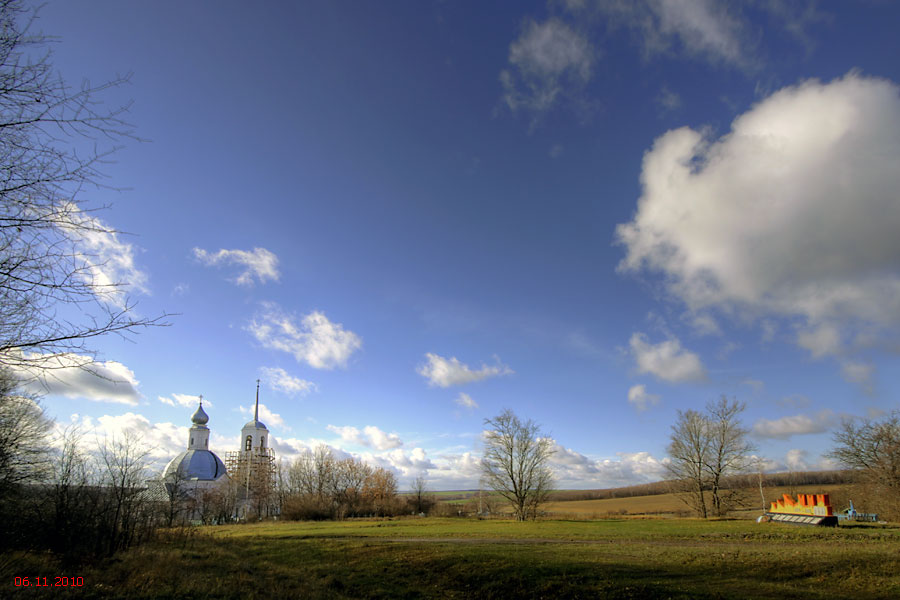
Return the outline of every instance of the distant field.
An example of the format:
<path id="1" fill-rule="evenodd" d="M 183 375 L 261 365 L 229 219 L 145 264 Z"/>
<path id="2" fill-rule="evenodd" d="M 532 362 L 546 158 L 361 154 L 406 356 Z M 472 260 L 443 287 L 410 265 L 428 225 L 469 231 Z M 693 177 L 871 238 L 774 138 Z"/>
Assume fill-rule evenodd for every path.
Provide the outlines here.
<path id="1" fill-rule="evenodd" d="M 542 511 L 551 517 L 588 519 L 627 515 L 680 516 L 688 516 L 689 508 L 677 494 L 660 494 L 656 495 L 627 497 L 595 500 L 570 500 L 549 502 L 541 505 Z M 812 493 L 825 493 L 831 495 L 835 513 L 847 507 L 849 498 L 853 498 L 850 484 L 823 484 L 802 486 L 776 486 L 763 488 L 767 503 L 781 498 L 783 494 Z M 748 488 L 739 492 L 744 507 L 736 509 L 729 514 L 740 517 L 754 518 L 762 512 L 762 499 L 757 488 Z M 440 502 L 462 506 L 466 505 L 473 506 L 477 499 L 478 491 L 447 491 L 434 494 Z M 858 509 L 865 511 L 865 497 L 855 497 L 855 503 Z M 501 503 L 500 509 L 503 513 L 508 511 Z M 495 494 L 485 492 L 485 495 L 500 498 Z"/>
<path id="2" fill-rule="evenodd" d="M 617 515 L 683 515 L 688 509 L 687 505 L 675 494 L 661 494 L 661 495 L 606 499 L 600 500 L 584 500 L 553 502 L 542 505 L 542 510 L 553 515 L 562 517 L 568 515 L 581 518 L 588 517 L 598 518 Z M 779 499 L 786 493 L 825 493 L 832 496 L 832 503 L 836 512 L 845 508 L 849 494 L 849 486 L 845 484 L 817 485 L 816 486 L 774 487 L 764 488 L 767 503 Z M 742 490 L 742 498 L 747 505 L 745 509 L 735 511 L 738 516 L 756 516 L 762 512 L 762 499 L 757 489 Z M 856 498 L 855 503 L 858 508 L 864 505 L 865 498 Z"/>
<path id="3" fill-rule="evenodd" d="M 422 599 L 515 598 L 798 598 L 824 600 L 835 598 L 900 598 L 900 528 L 888 527 L 805 528 L 740 520 L 706 522 L 693 519 L 615 519 L 595 521 L 543 521 L 520 523 L 498 520 L 408 518 L 391 520 L 359 520 L 340 522 L 285 522 L 198 528 L 191 535 L 132 550 L 98 566 L 61 565 L 46 555 L 12 554 L 0 557 L 0 598 L 161 598 L 222 599 L 319 598 L 418 598 Z M 46 578 L 52 582 L 60 573 L 83 577 L 83 588 L 14 587 L 14 577 Z"/>

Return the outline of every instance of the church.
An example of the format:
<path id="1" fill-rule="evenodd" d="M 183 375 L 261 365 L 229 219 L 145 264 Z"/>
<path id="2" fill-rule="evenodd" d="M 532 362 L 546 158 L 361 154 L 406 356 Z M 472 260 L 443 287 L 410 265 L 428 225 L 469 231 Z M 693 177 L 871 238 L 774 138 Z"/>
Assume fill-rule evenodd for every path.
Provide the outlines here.
<path id="1" fill-rule="evenodd" d="M 177 511 L 188 521 L 219 522 L 237 520 L 260 519 L 278 514 L 275 490 L 275 453 L 268 444 L 270 437 L 267 427 L 259 419 L 259 382 L 257 381 L 256 402 L 253 419 L 241 427 L 240 448 L 226 453 L 225 462 L 209 449 L 209 417 L 203 408 L 201 395 L 198 407 L 192 416 L 186 449 L 171 460 L 163 471 L 161 479 L 148 482 L 148 489 L 156 500 L 168 502 L 173 513 Z"/>

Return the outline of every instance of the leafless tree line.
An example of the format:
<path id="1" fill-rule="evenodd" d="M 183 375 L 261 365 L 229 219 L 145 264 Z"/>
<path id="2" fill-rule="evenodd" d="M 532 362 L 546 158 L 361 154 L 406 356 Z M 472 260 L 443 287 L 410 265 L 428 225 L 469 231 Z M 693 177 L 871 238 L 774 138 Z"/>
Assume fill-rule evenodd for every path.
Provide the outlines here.
<path id="1" fill-rule="evenodd" d="M 150 501 L 146 494 L 147 456 L 137 440 L 128 436 L 103 441 L 94 452 L 90 452 L 76 430 L 70 430 L 62 437 L 58 450 L 48 449 L 49 425 L 40 432 L 43 453 L 31 452 L 27 471 L 16 471 L 17 465 L 4 465 L 6 480 L 0 492 L 0 543 L 4 548 L 46 549 L 70 556 L 107 556 L 150 539 L 165 521 L 159 503 Z M 0 404 L 0 426 L 5 425 L 5 416 L 18 410 L 17 401 Z M 19 438 L 20 443 L 36 440 L 38 436 L 30 440 Z"/>
<path id="2" fill-rule="evenodd" d="M 298 520 L 339 519 L 362 516 L 391 516 L 410 513 L 407 499 L 398 495 L 397 479 L 393 472 L 380 467 L 374 468 L 363 461 L 352 457 L 338 459 L 328 446 L 319 446 L 288 462 L 284 462 L 279 466 L 278 483 L 282 514 L 285 518 Z M 423 505 L 425 488 L 423 479 L 419 508 Z"/>
<path id="3" fill-rule="evenodd" d="M 649 483 L 605 489 L 585 490 L 562 490 L 551 493 L 549 500 L 553 502 L 624 498 L 667 494 L 672 492 L 673 484 L 669 479 Z M 827 471 L 789 471 L 769 473 L 762 473 L 763 487 L 792 487 L 843 484 L 855 482 L 855 472 L 848 470 L 829 470 Z M 739 490 L 758 487 L 760 474 L 756 471 L 742 474 L 730 475 L 722 478 L 721 489 L 726 490 Z"/>

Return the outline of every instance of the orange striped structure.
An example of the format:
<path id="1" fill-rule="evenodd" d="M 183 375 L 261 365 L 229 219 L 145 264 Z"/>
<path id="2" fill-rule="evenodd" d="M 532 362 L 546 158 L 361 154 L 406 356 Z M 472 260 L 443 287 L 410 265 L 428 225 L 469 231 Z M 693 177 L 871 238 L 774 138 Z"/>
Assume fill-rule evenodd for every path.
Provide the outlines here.
<path id="1" fill-rule="evenodd" d="M 799 494 L 796 501 L 789 494 L 783 494 L 783 498 L 772 502 L 770 511 L 765 514 L 770 520 L 775 521 L 799 524 L 820 525 L 837 525 L 837 518 L 833 512 L 828 494 Z"/>

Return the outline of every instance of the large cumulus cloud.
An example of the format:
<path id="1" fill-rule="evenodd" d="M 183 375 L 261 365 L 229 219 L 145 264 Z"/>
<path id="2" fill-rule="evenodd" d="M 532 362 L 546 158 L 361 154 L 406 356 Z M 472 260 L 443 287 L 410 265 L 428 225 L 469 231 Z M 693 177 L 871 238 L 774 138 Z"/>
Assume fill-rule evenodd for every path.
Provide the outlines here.
<path id="1" fill-rule="evenodd" d="M 900 160 L 900 93 L 893 82 L 852 72 L 827 84 L 813 79 L 778 91 L 735 119 L 729 132 L 719 137 L 687 127 L 664 133 L 644 156 L 641 180 L 642 192 L 633 221 L 617 226 L 616 239 L 627 251 L 620 270 L 661 272 L 671 293 L 681 299 L 694 315 L 712 312 L 749 318 L 772 316 L 788 317 L 796 328 L 795 340 L 815 356 L 844 355 L 856 340 L 874 341 L 869 332 L 895 330 L 900 320 Z M 850 327 L 867 335 L 850 339 Z"/>

